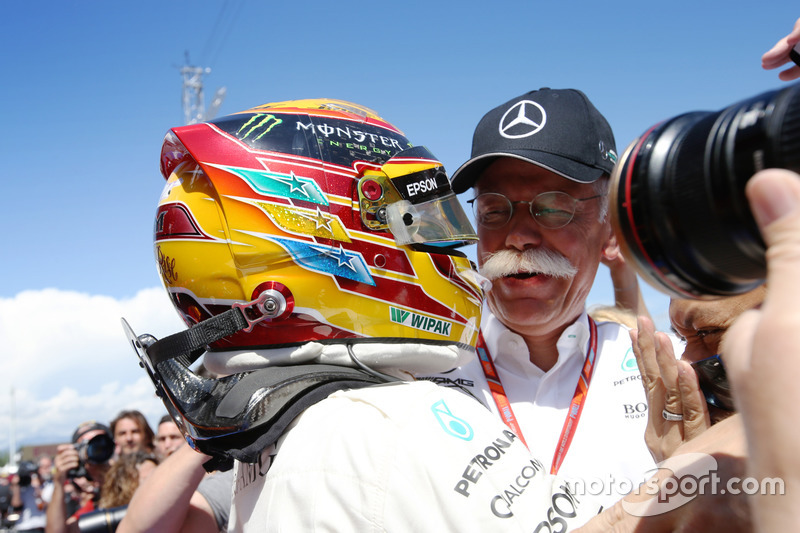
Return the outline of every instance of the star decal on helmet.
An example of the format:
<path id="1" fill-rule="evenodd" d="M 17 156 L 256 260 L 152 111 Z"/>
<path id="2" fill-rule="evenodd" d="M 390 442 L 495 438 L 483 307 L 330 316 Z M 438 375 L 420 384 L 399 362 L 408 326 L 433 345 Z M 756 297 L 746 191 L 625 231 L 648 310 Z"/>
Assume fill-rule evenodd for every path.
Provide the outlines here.
<path id="1" fill-rule="evenodd" d="M 299 177 L 292 171 L 288 175 L 269 171 L 269 169 L 262 170 L 225 166 L 218 166 L 224 170 L 241 178 L 252 188 L 260 194 L 277 196 L 307 201 L 323 205 L 329 205 L 327 198 L 314 180 L 309 178 Z"/>

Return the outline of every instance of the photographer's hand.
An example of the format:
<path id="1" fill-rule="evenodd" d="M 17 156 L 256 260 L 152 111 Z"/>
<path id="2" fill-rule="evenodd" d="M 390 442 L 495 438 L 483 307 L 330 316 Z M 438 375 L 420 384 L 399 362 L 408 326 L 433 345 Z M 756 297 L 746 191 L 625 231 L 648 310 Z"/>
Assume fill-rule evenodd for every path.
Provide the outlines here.
<path id="1" fill-rule="evenodd" d="M 794 24 L 793 31 L 781 39 L 767 52 L 762 57 L 762 67 L 768 70 L 780 67 L 791 62 L 793 66 L 779 73 L 779 78 L 784 81 L 789 81 L 800 78 L 800 66 L 794 65 L 790 57 L 790 52 L 794 46 L 800 42 L 800 17 Z"/>
<path id="2" fill-rule="evenodd" d="M 67 473 L 72 469 L 77 469 L 80 465 L 78 451 L 70 444 L 62 444 L 57 447 L 57 451 L 54 460 L 54 483 L 59 483 L 63 484 L 67 479 Z"/>
<path id="3" fill-rule="evenodd" d="M 645 435 L 645 440 L 655 461 L 660 462 L 671 456 L 680 445 L 695 438 L 711 426 L 709 413 L 695 373 L 689 364 L 675 358 L 670 340 L 664 333 L 656 332 L 652 320 L 645 317 L 638 317 L 638 330 L 630 330 L 633 351 L 637 361 L 648 401 L 648 423 Z M 666 420 L 662 414 L 663 410 L 682 416 L 682 420 Z"/>
<path id="4" fill-rule="evenodd" d="M 64 495 L 64 484 L 67 480 L 69 470 L 79 467 L 79 458 L 78 453 L 72 444 L 62 444 L 57 447 L 56 455 L 54 459 L 53 486 L 53 492 L 51 498 L 51 503 L 47 506 L 46 515 L 46 533 L 65 533 L 77 526 L 67 524 L 67 514 Z"/>
<path id="5" fill-rule="evenodd" d="M 767 247 L 767 294 L 760 310 L 746 311 L 730 328 L 723 341 L 723 348 L 737 406 L 743 416 L 749 451 L 749 474 L 756 479 L 781 478 L 786 489 L 781 495 L 757 494 L 750 497 L 750 503 L 759 531 L 793 531 L 800 522 L 800 506 L 797 501 L 800 490 L 800 459 L 797 454 L 797 444 L 800 440 L 800 390 L 797 386 L 797 377 L 800 373 L 800 275 L 800 175 L 786 170 L 771 169 L 759 172 L 746 184 L 746 193 Z"/>

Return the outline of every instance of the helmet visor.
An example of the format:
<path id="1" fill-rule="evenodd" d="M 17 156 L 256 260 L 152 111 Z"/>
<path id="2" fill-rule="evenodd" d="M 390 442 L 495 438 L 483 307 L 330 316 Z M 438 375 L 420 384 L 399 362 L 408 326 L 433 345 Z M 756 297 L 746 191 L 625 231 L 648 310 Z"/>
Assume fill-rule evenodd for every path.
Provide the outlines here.
<path id="1" fill-rule="evenodd" d="M 477 241 L 477 236 L 460 203 L 453 192 L 416 204 L 406 200 L 397 201 L 387 206 L 387 221 L 390 229 L 398 245 L 423 244 L 438 246 L 460 246 Z"/>
<path id="2" fill-rule="evenodd" d="M 386 222 L 398 245 L 422 244 L 451 247 L 464 245 L 476 241 L 477 236 L 462 206 L 453 192 L 448 178 L 441 163 L 424 146 L 417 146 L 398 153 L 384 164 L 381 169 L 391 181 L 391 185 L 397 193 L 396 201 L 386 204 Z"/>

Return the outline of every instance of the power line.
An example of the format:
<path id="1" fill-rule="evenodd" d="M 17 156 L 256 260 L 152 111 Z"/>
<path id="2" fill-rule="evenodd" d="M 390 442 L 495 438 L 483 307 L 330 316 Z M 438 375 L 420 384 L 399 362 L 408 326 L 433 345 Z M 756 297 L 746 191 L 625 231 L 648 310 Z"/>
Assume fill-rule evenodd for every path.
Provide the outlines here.
<path id="1" fill-rule="evenodd" d="M 244 0 L 225 0 L 210 32 L 202 53 L 200 57 L 206 65 L 213 66 L 219 53 L 227 40 L 244 5 Z"/>

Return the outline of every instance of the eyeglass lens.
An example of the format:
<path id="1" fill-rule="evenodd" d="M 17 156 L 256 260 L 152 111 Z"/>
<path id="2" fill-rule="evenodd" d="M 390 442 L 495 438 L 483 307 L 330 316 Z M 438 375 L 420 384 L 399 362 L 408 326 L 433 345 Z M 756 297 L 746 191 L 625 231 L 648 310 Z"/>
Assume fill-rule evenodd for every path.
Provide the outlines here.
<path id="1" fill-rule="evenodd" d="M 564 227 L 572 220 L 578 200 L 566 193 L 559 191 L 552 191 L 539 194 L 530 202 L 521 201 L 513 202 L 503 195 L 498 193 L 484 193 L 471 200 L 474 215 L 477 222 L 485 227 L 492 229 L 500 228 L 509 222 L 514 212 L 514 204 L 527 204 L 531 215 L 541 226 L 553 229 Z"/>

